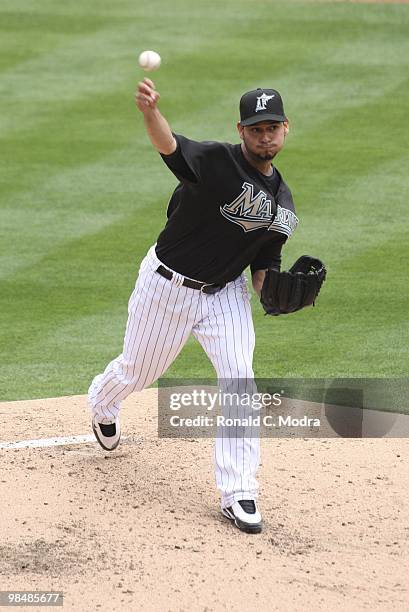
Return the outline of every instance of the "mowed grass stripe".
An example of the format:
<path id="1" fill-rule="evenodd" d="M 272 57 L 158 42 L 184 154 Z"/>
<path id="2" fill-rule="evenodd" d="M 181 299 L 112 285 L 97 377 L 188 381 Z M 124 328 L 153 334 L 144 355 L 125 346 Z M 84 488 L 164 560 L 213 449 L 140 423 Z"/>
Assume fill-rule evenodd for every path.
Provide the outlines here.
<path id="1" fill-rule="evenodd" d="M 231 2 L 210 16 L 209 6 L 187 8 L 184 2 L 149 9 L 134 25 L 143 33 L 136 38 L 124 17 L 135 16 L 134 5 L 122 1 L 119 7 L 99 5 L 98 17 L 119 16 L 113 28 L 102 26 L 110 41 L 105 50 L 106 66 L 101 66 L 101 83 L 94 82 L 95 88 L 80 88 L 84 75 L 93 78 L 94 54 L 89 50 L 88 63 L 75 53 L 76 70 L 82 70 L 77 89 L 60 100 L 54 88 L 49 105 L 43 96 L 26 112 L 23 97 L 11 125 L 15 137 L 6 141 L 13 158 L 13 138 L 16 156 L 9 166 L 7 228 L 13 229 L 13 210 L 23 205 L 14 224 L 16 237 L 26 214 L 24 237 L 37 236 L 20 269 L 2 287 L 2 312 L 8 333 L 3 349 L 4 370 L 0 376 L 9 398 L 50 395 L 85 391 L 91 376 L 120 350 L 127 303 L 141 257 L 163 226 L 167 198 L 175 182 L 150 148 L 131 98 L 138 74 L 135 68 L 137 49 L 156 46 L 165 59 L 163 69 L 154 77 L 163 96 L 161 106 L 174 129 L 194 138 L 236 140 L 237 99 L 245 89 L 270 83 L 283 92 L 293 131 L 278 164 L 294 190 L 301 218 L 300 228 L 284 250 L 287 263 L 305 247 L 315 248 L 335 272 L 314 309 L 281 319 L 265 318 L 254 300 L 257 333 L 256 372 L 260 375 L 310 374 L 402 371 L 405 352 L 403 337 L 397 354 L 401 360 L 389 367 L 373 353 L 368 360 L 363 342 L 377 332 L 382 357 L 390 354 L 389 337 L 399 343 L 398 327 L 402 325 L 402 305 L 396 298 L 388 320 L 381 317 L 385 302 L 373 303 L 371 290 L 382 291 L 387 282 L 387 266 L 372 285 L 370 273 L 363 281 L 362 299 L 357 287 L 367 266 L 375 275 L 378 250 L 397 256 L 387 234 L 400 228 L 396 218 L 384 220 L 385 236 L 381 236 L 380 225 L 372 226 L 373 204 L 365 195 L 398 191 L 402 150 L 392 144 L 402 141 L 395 121 L 383 151 L 372 156 L 377 134 L 372 125 L 377 106 L 386 96 L 392 96 L 400 119 L 404 116 L 404 72 L 401 61 L 393 62 L 394 53 L 390 41 L 395 40 L 400 57 L 406 49 L 401 37 L 404 21 L 367 11 L 358 14 L 352 6 L 333 11 L 279 3 L 249 6 L 239 2 L 230 18 Z M 168 374 L 210 375 L 212 370 L 200 348 L 191 341 Z M 164 28 L 154 31 L 157 9 L 164 7 Z M 39 236 L 50 236 L 54 224 L 58 239 L 45 241 L 42 255 Z M 348 52 L 368 48 L 368 63 Z M 349 127 L 355 117 L 363 147 Z M 84 215 L 83 236 L 74 236 Z M 357 271 L 349 285 L 345 269 Z M 347 302 L 350 295 L 355 308 L 352 315 Z M 52 88 L 59 81 L 53 67 Z M 345 199 L 345 185 L 355 196 Z M 350 216 L 355 214 L 359 223 L 353 227 Z M 379 178 L 379 170 L 386 172 L 389 179 Z M 38 220 L 30 230 L 30 217 Z M 7 252 L 11 272 L 13 257 Z M 118 73 L 110 80 L 115 65 Z"/>
<path id="2" fill-rule="evenodd" d="M 60 126 L 60 130 L 65 130 L 68 134 L 68 132 L 74 136 L 78 136 L 82 126 L 80 121 L 70 121 L 67 126 L 65 121 L 59 120 L 63 117 L 56 117 L 55 122 L 59 122 Z M 113 103 L 111 106 L 104 96 L 104 105 L 106 101 L 107 103 L 108 111 L 105 115 L 107 124 L 103 119 L 99 121 L 100 127 L 102 133 L 104 130 L 104 125 L 106 126 L 109 121 L 110 117 L 114 116 L 113 109 Z M 74 116 L 74 120 L 76 114 L 71 106 L 67 106 L 62 112 L 69 116 Z M 94 97 L 90 101 L 90 107 L 92 104 L 94 108 L 90 108 L 89 117 L 92 117 L 92 112 L 97 106 L 96 101 Z M 120 137 L 121 131 L 124 133 L 123 129 L 118 131 L 110 129 L 110 132 L 112 136 Z M 82 155 L 86 157 L 87 153 L 86 147 L 88 143 L 83 141 L 79 143 L 86 148 Z M 83 104 L 80 100 L 79 105 L 81 105 L 81 114 L 85 115 L 84 111 Z M 298 79 L 298 72 L 294 76 L 294 82 L 297 83 Z M 104 143 L 99 140 L 97 142 L 98 146 L 103 146 Z M 36 134 L 36 141 L 38 144 L 39 138 Z M 303 72 L 303 66 L 301 66 L 300 72 Z M 306 100 L 306 106 L 311 106 L 308 104 L 308 100 Z M 195 111 L 197 112 L 199 110 L 196 105 Z M 374 87 L 371 91 L 378 91 Z M 115 102 L 119 102 L 117 95 Z M 89 128 L 89 125 L 85 124 L 85 128 Z M 95 130 L 97 126 L 93 125 L 92 126 Z M 39 148 L 34 146 L 33 149 L 35 150 Z M 51 132 L 53 130 L 47 130 L 47 132 Z M 72 155 L 72 159 L 75 159 L 74 155 Z M 82 161 L 80 156 L 79 163 Z M 342 103 L 345 104 L 345 98 Z M 46 151 L 47 149 L 45 146 L 44 148 Z M 332 92 L 335 94 L 338 92 Z M 91 143 L 93 145 L 97 143 Z M 336 97 L 335 95 L 331 97 Z M 58 156 L 55 157 L 58 159 Z M 210 108 L 212 109 L 212 105 Z"/>
<path id="3" fill-rule="evenodd" d="M 87 158 L 92 152 L 97 151 L 99 155 L 104 155 L 106 152 L 104 146 L 108 149 L 114 145 L 112 140 L 97 140 L 88 142 L 82 140 L 78 141 L 74 140 L 71 144 L 75 146 L 70 146 L 70 156 L 68 160 L 64 159 L 65 164 L 73 163 L 77 166 L 80 165 L 80 169 L 82 170 L 81 164 L 82 160 Z M 67 138 L 68 134 L 71 133 L 75 136 L 79 135 L 80 130 L 84 130 L 84 126 L 78 121 L 74 120 L 65 125 L 60 129 L 66 133 L 61 134 L 61 143 L 64 143 L 64 137 Z M 50 153 L 47 147 L 47 142 L 43 142 L 41 139 L 41 130 L 37 136 L 38 147 L 29 148 L 35 155 L 37 151 L 41 151 L 43 155 L 49 157 Z M 53 156 L 51 161 L 54 160 L 57 168 L 59 164 L 59 155 L 57 154 Z M 72 184 L 77 187 L 81 182 L 77 181 L 74 174 Z M 102 132 L 104 128 L 104 120 L 100 120 L 99 122 Z M 19 183 L 10 181 L 10 187 L 16 188 L 15 185 Z M 21 143 L 21 148 L 26 151 L 25 143 Z M 69 114 L 70 116 L 75 115 L 71 107 Z M 98 176 L 98 172 L 94 172 L 91 176 Z M 130 149 L 133 149 L 134 143 L 130 143 Z M 114 164 L 110 163 L 109 167 L 114 169 Z M 106 120 L 108 123 L 109 118 L 107 112 L 106 116 Z M 104 174 L 108 179 L 109 174 Z M 41 157 L 39 161 L 36 157 L 38 163 L 41 161 Z M 90 107 L 94 103 L 90 102 Z M 50 172 L 49 167 L 46 172 Z M 89 116 L 91 116 L 91 107 Z M 319 153 L 321 154 L 321 149 L 319 149 Z M 58 153 L 58 151 L 53 151 L 54 153 Z M 111 107 L 111 115 L 113 115 Z M 340 122 L 342 122 L 342 118 L 340 118 Z M 123 123 L 119 127 L 123 127 Z M 44 148 L 40 148 L 42 144 Z M 329 176 L 327 172 L 325 176 Z M 69 181 L 72 177 L 68 177 Z M 33 201 L 31 205 L 35 205 Z M 123 128 L 121 133 L 124 133 Z M 144 145 L 143 149 L 145 149 Z M 38 170 L 36 170 L 37 174 Z M 97 185 L 95 185 L 96 189 Z M 58 181 L 58 174 L 57 179 Z"/>
<path id="4" fill-rule="evenodd" d="M 215 78 L 209 80 L 220 91 L 219 76 L 224 81 L 229 75 L 237 75 L 237 70 L 250 69 L 255 73 L 280 75 L 288 71 L 294 75 L 293 81 L 302 85 L 300 75 L 309 76 L 308 63 L 317 68 L 317 61 L 325 65 L 332 56 L 322 58 L 320 46 L 331 34 L 331 27 L 338 36 L 331 36 L 331 47 L 338 58 L 343 58 L 343 65 L 354 62 L 350 52 L 354 34 L 350 27 L 356 24 L 351 14 L 342 31 L 336 29 L 339 25 L 336 20 L 332 23 L 327 20 L 315 23 L 315 29 L 305 28 L 305 22 L 301 18 L 296 25 L 288 16 L 281 21 L 278 29 L 277 20 L 259 18 L 252 13 L 252 21 L 241 24 L 243 29 L 239 31 L 235 20 L 229 28 L 221 25 L 212 33 L 214 37 L 222 30 L 229 45 L 236 40 L 240 41 L 245 33 L 252 25 L 266 28 L 274 35 L 279 35 L 274 40 L 278 48 L 283 44 L 284 52 L 274 51 L 277 66 L 271 67 L 271 41 L 261 36 L 258 42 L 258 61 L 248 57 L 246 45 L 239 46 L 234 56 L 222 61 L 216 61 L 224 47 L 215 48 L 212 39 L 203 32 L 189 38 L 185 31 L 183 51 L 176 53 L 171 49 L 164 48 L 164 54 L 172 59 L 170 65 L 164 67 L 168 72 L 173 70 L 177 76 L 183 75 L 183 65 L 189 56 L 189 69 L 198 68 L 197 74 L 205 74 L 205 68 L 211 64 Z M 24 104 L 23 109 L 34 109 L 27 118 L 32 126 L 32 119 L 38 118 L 36 101 L 47 104 L 51 101 L 69 103 L 70 100 L 98 93 L 109 94 L 110 89 L 117 89 L 120 83 L 127 82 L 131 72 L 135 67 L 136 59 L 133 54 L 136 24 L 114 20 L 114 26 L 93 33 L 86 37 L 75 37 L 73 42 L 60 48 L 59 53 L 51 53 L 20 67 L 21 75 L 13 71 L 9 74 L 10 81 L 3 75 L 6 90 L 15 101 L 20 95 L 25 97 L 25 91 L 30 90 L 36 91 L 38 98 L 30 91 L 30 105 Z M 396 51 L 394 59 L 404 57 L 408 45 L 406 36 L 402 41 L 406 46 L 400 51 L 395 31 L 394 47 Z M 40 88 L 34 76 L 38 72 L 42 73 L 44 78 L 51 77 L 51 83 L 43 82 Z M 289 48 L 299 56 L 300 46 L 304 46 L 302 61 L 293 61 Z M 360 43 L 363 47 L 368 43 L 374 42 L 370 31 Z M 376 53 L 376 57 L 383 55 L 383 48 L 387 41 L 381 40 Z M 207 97 L 199 96 L 206 103 L 211 102 L 212 91 L 208 91 Z M 189 88 L 188 97 L 189 105 L 195 94 L 194 88 Z M 20 117 L 18 123 L 14 122 L 14 128 L 21 129 L 25 126 Z M 287 9 L 277 5 L 277 10 L 286 14 Z M 162 25 L 155 23 L 155 32 L 159 29 L 159 36 Z M 357 56 L 355 64 L 362 62 L 361 56 Z M 372 87 L 367 92 L 375 92 L 378 88 Z M 351 39 L 346 43 L 340 36 Z M 69 71 L 65 70 L 67 60 L 69 64 Z M 175 103 L 180 109 L 179 101 L 176 97 Z M 288 44 L 288 34 L 293 44 Z M 196 67 L 195 56 L 199 61 Z M 182 88 L 181 95 L 186 96 Z M 65 110 L 69 112 L 70 108 L 66 106 Z"/>
<path id="5" fill-rule="evenodd" d="M 254 311 L 256 323 L 260 331 L 256 352 L 257 372 L 259 376 L 269 375 L 261 357 L 267 348 L 267 337 L 278 352 L 277 365 L 279 375 L 284 375 L 289 363 L 294 376 L 307 375 L 313 365 L 312 375 L 319 375 L 320 368 L 324 368 L 328 375 L 367 376 L 407 375 L 408 335 L 407 313 L 408 301 L 406 264 L 409 254 L 409 232 L 406 226 L 401 226 L 400 231 L 386 233 L 383 240 L 373 241 L 368 247 L 368 234 L 362 231 L 358 251 L 352 256 L 348 240 L 342 253 L 340 246 L 343 236 L 342 231 L 334 241 L 333 249 L 328 251 L 328 280 L 318 300 L 316 309 L 309 309 L 293 316 L 280 318 L 272 323 L 257 310 Z M 322 239 L 328 242 L 328 236 L 337 236 L 332 226 Z M 319 243 L 318 237 L 315 242 L 318 249 Z M 336 263 L 332 253 L 336 253 Z"/>
<path id="6" fill-rule="evenodd" d="M 45 56 L 49 57 L 65 44 L 73 35 L 79 37 L 101 28 L 106 22 L 106 18 L 102 18 L 97 13 L 73 17 L 66 13 L 58 15 L 54 10 L 42 13 L 38 5 L 32 10 L 24 10 L 22 5 L 27 4 L 23 2 L 18 5 L 14 2 L 8 8 L 3 1 L 0 11 L 0 48 L 2 52 L 0 56 L 0 73 L 7 74 L 10 80 L 23 68 L 27 74 L 31 65 L 32 69 L 31 75 L 38 72 L 32 64 L 36 61 L 41 61 Z"/>
<path id="7" fill-rule="evenodd" d="M 155 157 L 150 160 L 150 164 L 139 164 L 137 156 L 133 160 L 131 151 L 122 164 L 118 163 L 115 155 L 112 164 L 106 160 L 97 164 L 82 166 L 79 172 L 62 172 L 48 184 L 34 188 L 31 199 L 29 191 L 17 196 L 4 207 L 1 214 L 2 238 L 0 252 L 0 277 L 7 278 L 17 275 L 16 280 L 36 266 L 41 267 L 41 259 L 58 251 L 62 244 L 82 237 L 95 235 L 106 226 L 125 218 L 121 224 L 126 224 L 126 216 L 132 211 L 140 211 L 141 222 L 147 215 L 151 216 L 155 206 L 152 200 L 162 194 L 161 217 L 165 218 L 167 196 L 175 182 L 170 174 L 162 170 L 163 162 Z M 145 179 L 144 175 L 150 177 L 150 187 Z M 21 242 L 15 242 L 18 235 Z M 102 177 L 99 185 L 97 177 Z"/>
<path id="8" fill-rule="evenodd" d="M 235 32 L 236 25 L 234 17 L 230 18 L 228 25 L 219 17 L 213 16 L 211 37 L 205 29 L 199 28 L 192 33 L 191 19 L 203 15 L 209 19 L 208 11 L 203 7 L 189 7 L 189 11 L 181 14 L 182 19 L 174 19 L 170 25 L 166 20 L 166 14 L 175 18 L 177 11 L 162 10 L 162 19 L 158 21 L 156 11 L 147 7 L 141 7 L 132 16 L 132 21 L 126 16 L 102 19 L 100 11 L 91 32 L 83 32 L 82 11 L 78 12 L 79 31 L 68 19 L 65 43 L 33 59 L 23 62 L 2 75 L 2 86 L 5 95 L 12 99 L 15 110 L 19 100 L 22 104 L 16 109 L 20 112 L 19 122 L 15 121 L 15 114 L 11 115 L 9 127 L 14 131 L 21 129 L 39 119 L 37 109 L 51 103 L 66 103 L 97 94 L 104 95 L 117 90 L 122 83 L 127 83 L 131 74 L 140 74 L 136 62 L 138 50 L 143 49 L 145 38 L 152 46 L 156 43 L 160 46 L 166 62 L 167 57 L 178 69 L 195 50 L 203 58 L 213 37 L 226 36 Z M 35 41 L 39 26 L 44 22 L 44 36 L 53 30 L 53 18 L 62 27 L 64 17 L 52 13 L 22 20 L 22 24 L 26 23 L 28 37 L 32 35 Z M 183 48 L 175 52 L 174 39 L 183 35 Z M 4 23 L 10 18 L 13 22 L 20 19 L 20 14 L 5 14 Z M 26 91 L 30 91 L 30 105 L 26 104 Z M 39 115 L 46 121 L 47 113 Z M 38 81 L 38 74 L 42 76 L 41 85 Z M 3 131 L 7 124 L 4 120 Z M 144 26 L 141 32 L 141 20 Z"/>
<path id="9" fill-rule="evenodd" d="M 294 158 L 289 160 L 289 150 L 283 153 L 288 171 L 301 218 L 300 226 L 289 246 L 300 240 L 304 243 L 310 241 L 330 250 L 333 257 L 339 260 L 358 253 L 375 242 L 386 242 L 402 229 L 406 206 L 405 195 L 408 185 L 408 177 L 405 170 L 408 164 L 408 154 L 402 134 L 402 126 L 408 111 L 408 101 L 404 94 L 406 90 L 403 84 L 393 92 L 394 107 L 387 122 L 378 122 L 379 104 L 362 104 L 351 116 L 346 112 L 335 114 L 332 121 L 326 121 L 316 136 L 309 139 L 311 145 L 293 146 L 291 152 Z M 345 246 L 345 250 L 331 248 L 335 237 Z"/>
<path id="10" fill-rule="evenodd" d="M 75 168 L 66 167 L 62 162 L 60 172 L 36 183 L 31 192 L 26 190 L 9 197 L 1 213 L 3 237 L 0 250 L 0 278 L 10 278 L 17 273 L 16 280 L 26 268 L 29 272 L 34 265 L 39 265 L 40 258 L 59 249 L 62 244 L 87 234 L 93 235 L 106 226 L 139 210 L 146 215 L 152 215 L 152 199 L 163 196 L 163 203 L 159 215 L 164 221 L 167 197 L 176 182 L 156 153 L 150 148 L 143 157 L 135 144 L 127 150 L 115 151 L 99 161 L 81 165 Z M 15 240 L 16 235 L 27 240 L 22 243 Z M 147 176 L 151 177 L 150 181 L 145 180 Z"/>
<path id="11" fill-rule="evenodd" d="M 1 282 L 0 302 L 4 327 L 3 347 L 7 347 L 3 359 L 7 362 L 9 357 L 33 343 L 41 351 L 41 337 L 47 335 L 48 331 L 58 328 L 66 320 L 72 321 L 84 315 L 89 315 L 121 306 L 126 310 L 126 299 L 133 287 L 140 261 L 135 253 L 137 247 L 145 251 L 152 241 L 151 237 L 156 230 L 156 222 L 151 220 L 147 213 L 143 219 L 137 212 L 133 217 L 129 217 L 125 223 L 108 226 L 90 238 L 79 238 L 63 245 L 20 274 L 19 278 Z M 153 207 L 163 203 L 151 202 Z M 16 319 L 16 311 L 19 315 Z"/>
<path id="12" fill-rule="evenodd" d="M 297 250 L 308 247 L 323 250 L 333 263 L 341 264 L 351 259 L 359 259 L 361 253 L 370 248 L 376 248 L 398 239 L 408 231 L 405 221 L 405 193 L 409 186 L 407 177 L 402 177 L 402 172 L 407 164 L 407 157 L 399 157 L 389 163 L 380 163 L 353 180 L 345 186 L 323 192 L 318 189 L 315 197 L 311 194 L 304 200 L 300 197 L 298 212 L 300 216 L 300 223 L 296 233 L 287 244 L 284 252 L 292 257 Z M 404 253 L 408 247 L 403 240 L 401 247 Z M 334 240 L 338 247 L 334 249 Z"/>

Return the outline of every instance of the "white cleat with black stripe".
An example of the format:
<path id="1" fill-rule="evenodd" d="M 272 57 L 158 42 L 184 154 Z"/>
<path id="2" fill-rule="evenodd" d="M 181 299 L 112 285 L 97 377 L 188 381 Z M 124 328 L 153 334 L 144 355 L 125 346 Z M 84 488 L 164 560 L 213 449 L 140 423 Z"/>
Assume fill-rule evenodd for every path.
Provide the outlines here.
<path id="1" fill-rule="evenodd" d="M 222 511 L 223 515 L 234 522 L 236 526 L 242 531 L 248 533 L 260 533 L 262 530 L 262 518 L 260 513 L 254 500 L 241 500 L 236 502 L 235 502 L 229 507 L 223 508 Z"/>
<path id="2" fill-rule="evenodd" d="M 95 415 L 92 420 L 92 428 L 96 438 L 102 448 L 107 451 L 113 451 L 119 444 L 121 435 L 119 418 L 111 419 L 105 418 L 99 419 Z"/>

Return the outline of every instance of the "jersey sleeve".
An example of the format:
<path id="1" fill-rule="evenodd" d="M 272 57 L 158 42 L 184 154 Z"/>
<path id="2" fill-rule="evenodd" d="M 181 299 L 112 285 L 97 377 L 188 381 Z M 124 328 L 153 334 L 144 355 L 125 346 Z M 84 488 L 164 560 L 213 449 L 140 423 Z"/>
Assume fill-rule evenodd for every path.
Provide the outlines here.
<path id="1" fill-rule="evenodd" d="M 287 239 L 287 236 L 278 236 L 275 240 L 263 245 L 253 260 L 250 265 L 251 273 L 255 272 L 257 270 L 264 270 L 268 268 L 273 268 L 280 271 L 281 263 L 281 251 L 283 246 Z"/>
<path id="2" fill-rule="evenodd" d="M 197 183 L 201 182 L 209 171 L 216 153 L 222 146 L 219 142 L 198 142 L 177 134 L 173 134 L 176 140 L 177 146 L 175 152 L 170 155 L 160 155 L 168 167 L 180 182 Z"/>

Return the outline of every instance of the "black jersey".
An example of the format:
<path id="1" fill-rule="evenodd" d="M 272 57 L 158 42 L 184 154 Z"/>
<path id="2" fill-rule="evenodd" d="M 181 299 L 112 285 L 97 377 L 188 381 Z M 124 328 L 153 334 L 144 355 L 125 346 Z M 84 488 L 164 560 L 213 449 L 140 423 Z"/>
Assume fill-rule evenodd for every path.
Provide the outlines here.
<path id="1" fill-rule="evenodd" d="M 264 269 L 272 265 L 279 266 L 281 249 L 285 241 L 293 232 L 298 222 L 291 193 L 276 168 L 271 177 L 266 177 L 250 164 L 243 155 L 240 144 L 235 145 L 217 142 L 197 142 L 175 134 L 178 149 L 171 155 L 162 155 L 163 160 L 180 181 L 173 193 L 168 208 L 168 220 L 157 241 L 156 252 L 159 259 L 167 266 L 185 276 L 209 283 L 224 283 L 233 280 L 250 264 L 252 270 Z"/>

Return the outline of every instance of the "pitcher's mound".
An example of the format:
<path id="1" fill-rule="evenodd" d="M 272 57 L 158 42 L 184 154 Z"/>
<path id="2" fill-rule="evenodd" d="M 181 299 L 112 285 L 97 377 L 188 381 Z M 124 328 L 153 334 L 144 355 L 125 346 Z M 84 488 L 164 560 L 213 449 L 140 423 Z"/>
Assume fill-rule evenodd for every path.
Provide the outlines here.
<path id="1" fill-rule="evenodd" d="M 64 591 L 64 609 L 79 611 L 101 610 L 210 611 L 226 610 L 307 611 L 401 610 L 409 608 L 407 585 L 408 565 L 409 503 L 408 439 L 337 440 L 271 439 L 262 440 L 262 463 L 259 474 L 264 530 L 259 536 L 240 533 L 220 514 L 212 462 L 213 440 L 157 439 L 157 390 L 151 389 L 127 398 L 120 416 L 125 439 L 114 453 L 104 453 L 96 442 L 36 448 L 0 449 L 1 479 L 0 573 L 2 590 Z M 1 443 L 92 434 L 84 396 L 0 404 L 2 422 Z"/>

